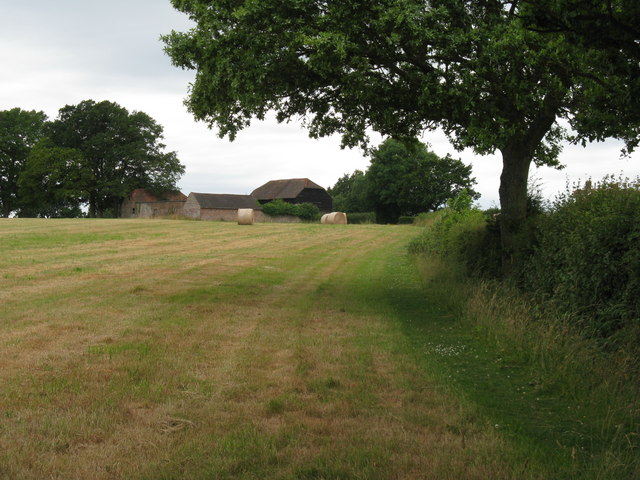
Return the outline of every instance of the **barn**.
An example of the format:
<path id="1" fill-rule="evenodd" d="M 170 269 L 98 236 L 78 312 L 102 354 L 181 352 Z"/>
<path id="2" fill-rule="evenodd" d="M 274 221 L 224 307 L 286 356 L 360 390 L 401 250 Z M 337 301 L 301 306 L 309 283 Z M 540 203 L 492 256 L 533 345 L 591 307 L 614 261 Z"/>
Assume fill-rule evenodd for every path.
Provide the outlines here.
<path id="1" fill-rule="evenodd" d="M 262 217 L 261 206 L 254 197 L 247 195 L 223 194 L 190 193 L 184 205 L 182 212 L 183 215 L 191 218 L 205 220 L 230 221 L 234 222 L 237 221 L 237 209 L 253 209 L 256 217 L 256 221 L 262 221 Z"/>
<path id="2" fill-rule="evenodd" d="M 162 194 L 154 194 L 144 189 L 140 188 L 132 191 L 123 201 L 121 205 L 120 214 L 121 218 L 151 218 L 161 216 L 176 214 L 181 214 L 183 206 L 187 200 L 187 196 L 180 192 L 166 192 Z"/>
<path id="3" fill-rule="evenodd" d="M 308 202 L 316 205 L 322 213 L 327 213 L 332 211 L 332 198 L 325 189 L 307 178 L 301 178 L 299 179 L 294 179 L 272 180 L 254 190 L 251 195 L 257 199 L 262 204 L 277 199 L 281 199 L 290 203 L 297 204 Z"/>

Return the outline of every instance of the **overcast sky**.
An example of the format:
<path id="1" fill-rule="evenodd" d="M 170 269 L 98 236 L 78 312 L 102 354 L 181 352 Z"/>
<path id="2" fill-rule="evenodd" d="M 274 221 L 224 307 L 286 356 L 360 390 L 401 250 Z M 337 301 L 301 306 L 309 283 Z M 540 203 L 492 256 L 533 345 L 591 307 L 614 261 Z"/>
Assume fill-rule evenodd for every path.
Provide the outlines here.
<path id="1" fill-rule="evenodd" d="M 368 161 L 359 150 L 341 150 L 338 136 L 314 141 L 297 123 L 278 124 L 273 120 L 258 122 L 240 133 L 234 143 L 220 138 L 204 125 L 193 120 L 182 103 L 194 74 L 173 67 L 164 52 L 159 35 L 189 28 L 189 19 L 172 8 L 169 0 L 26 0 L 18 1 L 0 0 L 0 110 L 18 107 L 28 110 L 42 110 L 53 120 L 60 108 L 89 99 L 113 101 L 130 110 L 144 111 L 164 127 L 166 148 L 176 152 L 187 170 L 178 185 L 183 192 L 248 193 L 270 179 L 307 177 L 325 187 L 332 186 L 341 175 L 368 167 Z M 640 176 L 639 154 L 628 159 L 619 159 L 620 144 L 614 141 L 583 147 L 567 146 L 560 158 L 567 168 L 560 171 L 547 168 L 535 169 L 531 173 L 542 181 L 545 195 L 551 197 L 563 189 L 566 183 L 589 177 L 597 179 L 608 173 Z M 455 152 L 443 135 L 436 133 L 426 133 L 424 139 L 439 156 L 448 153 L 473 165 L 473 174 L 478 181 L 477 190 L 482 194 L 481 205 L 487 207 L 498 203 L 498 186 L 501 167 L 499 155 L 478 157 L 469 152 Z M 373 136 L 374 144 L 381 140 Z"/>

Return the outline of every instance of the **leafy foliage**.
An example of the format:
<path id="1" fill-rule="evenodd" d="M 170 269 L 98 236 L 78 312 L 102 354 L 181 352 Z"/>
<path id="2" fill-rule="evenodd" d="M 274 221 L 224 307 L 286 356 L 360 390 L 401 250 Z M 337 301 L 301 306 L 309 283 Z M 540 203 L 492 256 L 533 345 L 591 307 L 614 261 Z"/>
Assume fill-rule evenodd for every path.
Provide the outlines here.
<path id="1" fill-rule="evenodd" d="M 164 152 L 165 146 L 161 141 L 163 128 L 143 112 L 129 112 L 115 103 L 86 100 L 77 105 L 61 108 L 57 120 L 48 123 L 44 113 L 23 111 L 17 108 L 0 112 L 0 215 L 7 216 L 14 210 L 21 216 L 64 217 L 81 215 L 81 205 L 89 204 L 89 216 L 118 216 L 121 200 L 135 188 L 146 188 L 151 191 L 161 192 L 175 190 L 177 181 L 185 171 L 174 152 Z"/>
<path id="2" fill-rule="evenodd" d="M 397 223 L 400 216 L 413 216 L 421 212 L 436 210 L 445 204 L 448 198 L 455 196 L 465 188 L 474 196 L 479 196 L 471 188 L 475 181 L 471 176 L 471 167 L 448 156 L 441 158 L 429 150 L 425 144 L 414 139 L 387 139 L 377 148 L 372 151 L 370 168 L 365 172 L 357 170 L 352 174 L 342 176 L 328 192 L 333 196 L 335 209 L 339 211 L 364 213 L 375 209 L 377 223 Z"/>
<path id="3" fill-rule="evenodd" d="M 378 0 L 363 2 L 220 2 L 211 8 L 210 2 L 173 0 L 172 4 L 196 22 L 195 28 L 185 33 L 174 32 L 163 37 L 167 52 L 176 66 L 196 70 L 196 79 L 186 104 L 196 118 L 219 126 L 221 135 L 233 137 L 255 117 L 262 118 L 268 110 L 276 110 L 281 121 L 295 116 L 306 116 L 312 137 L 342 132 L 345 146 L 365 142 L 368 126 L 386 135 L 413 137 L 440 124 L 460 145 L 486 152 L 503 147 L 517 135 L 525 134 L 549 94 L 558 103 L 568 87 L 555 75 L 564 62 L 574 63 L 571 53 L 558 37 L 544 37 L 523 29 L 519 18 L 496 1 L 483 2 L 396 0 Z M 535 147 L 540 161 L 553 161 L 555 138 L 550 135 L 548 149 L 537 141 Z"/>
<path id="4" fill-rule="evenodd" d="M 443 206 L 448 199 L 456 196 L 465 188 L 470 196 L 480 196 L 470 188 L 475 184 L 475 179 L 471 178 L 471 167 L 464 165 L 461 161 L 448 156 L 441 158 L 428 150 L 426 145 L 416 140 L 400 141 L 388 138 L 371 154 L 371 164 L 367 172 L 367 185 L 370 199 L 376 212 L 379 223 L 396 223 L 401 215 L 415 215 L 421 212 L 433 211 Z"/>
<path id="5" fill-rule="evenodd" d="M 35 143 L 42 137 L 47 118 L 43 112 L 21 110 L 20 108 L 14 108 L 10 110 L 0 111 L 0 216 L 7 217 L 18 207 L 18 178 L 26 163 L 28 154 Z"/>
<path id="6" fill-rule="evenodd" d="M 295 216 L 307 221 L 317 221 L 320 217 L 320 213 L 319 208 L 315 205 L 307 202 L 299 204 L 292 204 L 280 199 L 276 199 L 262 205 L 262 211 L 266 214 L 272 216 L 277 216 L 288 215 Z"/>
<path id="7" fill-rule="evenodd" d="M 131 112 L 115 103 L 106 101 L 96 103 L 90 99 L 75 105 L 68 105 L 60 110 L 58 118 L 50 125 L 49 133 L 52 143 L 41 147 L 54 149 L 47 154 L 53 158 L 59 148 L 77 151 L 75 168 L 80 170 L 76 178 L 83 180 L 75 186 L 76 193 L 85 192 L 82 200 L 89 203 L 89 217 L 102 216 L 110 210 L 117 216 L 122 199 L 135 188 L 147 188 L 159 190 L 175 190 L 177 181 L 184 172 L 184 167 L 179 161 L 175 152 L 164 152 L 165 145 L 161 141 L 163 137 L 163 128 L 144 112 Z"/>
<path id="8" fill-rule="evenodd" d="M 473 206 L 473 197 L 467 190 L 463 190 L 458 196 L 449 200 L 447 206 L 435 220 L 430 227 L 426 228 L 421 235 L 412 241 L 409 246 L 409 252 L 416 254 L 433 254 L 445 257 L 451 257 L 455 260 L 464 260 L 465 243 L 470 237 L 465 233 L 469 230 L 483 229 L 486 221 L 485 217 L 479 209 Z"/>
<path id="9" fill-rule="evenodd" d="M 334 210 L 349 213 L 363 213 L 371 211 L 373 208 L 368 193 L 366 174 L 360 170 L 356 170 L 351 174 L 346 174 L 339 178 L 335 185 L 327 190 L 332 197 Z"/>
<path id="10" fill-rule="evenodd" d="M 530 259 L 524 266 L 521 273 L 523 283 L 526 289 L 552 303 L 562 311 L 572 314 L 583 330 L 589 335 L 608 336 L 630 321 L 637 322 L 640 317 L 640 180 L 617 179 L 608 177 L 597 183 L 587 182 L 582 186 L 559 196 L 549 213 L 539 218 L 537 225 L 537 244 Z"/>
<path id="11" fill-rule="evenodd" d="M 566 191 L 544 212 L 530 218 L 521 230 L 515 241 L 513 281 L 518 287 L 536 300 L 539 306 L 565 315 L 571 326 L 585 336 L 610 338 L 630 327 L 632 331 L 640 331 L 638 320 L 640 316 L 640 179 L 632 180 L 608 177 L 597 183 L 589 181 Z M 414 239 L 410 245 L 410 252 L 444 257 L 464 267 L 466 272 L 478 274 L 484 277 L 497 277 L 499 260 L 498 216 L 487 216 L 470 206 L 469 197 L 462 195 L 449 202 L 448 206 L 418 238 Z"/>
<path id="12" fill-rule="evenodd" d="M 98 215 L 111 205 L 119 205 L 119 200 L 136 187 L 150 187 L 172 189 L 184 169 L 177 159 L 175 152 L 163 153 L 164 146 L 160 141 L 162 137 L 162 128 L 146 114 L 139 112 L 131 113 L 114 103 L 86 101 L 76 106 L 67 106 L 61 110 L 59 120 L 54 122 L 53 137 L 59 144 L 81 150 L 89 165 L 95 179 L 89 196 L 90 210 L 94 207 Z"/>
<path id="13" fill-rule="evenodd" d="M 80 151 L 68 148 L 56 147 L 49 138 L 45 138 L 36 144 L 29 155 L 25 168 L 21 173 L 18 181 L 20 202 L 19 217 L 45 217 L 49 218 L 72 217 L 78 217 L 82 215 L 80 207 L 88 198 L 91 179 L 90 171 L 85 164 L 85 160 Z"/>
<path id="14" fill-rule="evenodd" d="M 348 213 L 348 224 L 372 224 L 376 223 L 376 217 L 375 212 L 359 212 L 355 213 Z"/>
<path id="15" fill-rule="evenodd" d="M 583 66 L 583 74 L 591 76 L 595 80 L 586 84 L 587 93 L 581 97 L 581 101 L 588 100 L 589 104 L 581 106 L 570 124 L 580 133 L 576 140 L 591 140 L 602 139 L 611 135 L 623 138 L 629 151 L 637 148 L 640 137 L 640 3 L 635 0 L 620 0 L 604 2 L 600 0 L 521 0 L 519 12 L 526 28 L 544 35 L 556 35 L 560 32 L 567 41 L 590 53 L 591 61 Z"/>

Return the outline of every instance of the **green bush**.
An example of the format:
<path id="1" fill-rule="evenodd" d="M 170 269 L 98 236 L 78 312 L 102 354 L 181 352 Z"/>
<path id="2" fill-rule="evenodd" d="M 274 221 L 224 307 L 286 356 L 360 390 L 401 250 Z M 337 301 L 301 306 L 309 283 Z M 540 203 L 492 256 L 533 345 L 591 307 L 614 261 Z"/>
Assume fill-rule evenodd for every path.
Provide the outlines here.
<path id="1" fill-rule="evenodd" d="M 572 326 L 588 337 L 611 338 L 626 326 L 640 323 L 640 178 L 633 181 L 608 177 L 597 183 L 589 182 L 566 192 L 545 209 L 537 208 L 527 220 L 516 237 L 512 280 L 525 292 L 534 297 L 542 308 L 550 308 L 566 317 Z M 498 214 L 485 215 L 470 206 L 469 199 L 458 197 L 452 201 L 423 233 L 410 244 L 410 252 L 445 257 L 466 268 L 466 272 L 494 278 L 500 277 L 500 238 Z"/>
<path id="2" fill-rule="evenodd" d="M 265 214 L 272 216 L 276 216 L 289 215 L 296 216 L 297 210 L 296 205 L 291 204 L 281 199 L 276 199 L 263 205 L 262 209 Z"/>
<path id="3" fill-rule="evenodd" d="M 307 221 L 317 221 L 320 216 L 319 208 L 315 205 L 310 203 L 294 204 L 288 203 L 281 199 L 276 199 L 263 205 L 262 209 L 265 214 L 272 216 L 279 216 L 288 215 L 295 216 Z"/>
<path id="4" fill-rule="evenodd" d="M 308 221 L 315 221 L 319 220 L 320 216 L 320 212 L 318 207 L 314 204 L 310 203 L 302 203 L 294 206 L 298 207 L 296 215 L 303 220 Z"/>
<path id="5" fill-rule="evenodd" d="M 374 212 L 367 212 L 365 213 L 348 213 L 347 215 L 349 224 L 376 224 L 376 217 Z"/>
<path id="6" fill-rule="evenodd" d="M 428 227 L 434 224 L 443 214 L 444 210 L 438 210 L 434 212 L 419 213 L 414 220 L 414 225 L 422 227 Z"/>
<path id="7" fill-rule="evenodd" d="M 400 216 L 398 220 L 398 224 L 402 224 L 409 225 L 413 224 L 416 217 L 412 216 Z"/>
<path id="8" fill-rule="evenodd" d="M 536 244 L 528 261 L 524 263 L 520 275 L 523 286 L 541 299 L 548 300 L 562 311 L 572 315 L 586 334 L 597 336 L 608 336 L 630 321 L 637 322 L 640 315 L 640 179 L 632 181 L 607 177 L 596 184 L 589 182 L 572 192 L 568 191 L 556 200 L 548 213 L 539 217 L 536 226 Z"/>
<path id="9" fill-rule="evenodd" d="M 473 254 L 470 250 L 469 231 L 477 232 L 482 231 L 486 223 L 484 214 L 472 205 L 473 200 L 469 192 L 463 191 L 459 196 L 449 200 L 446 208 L 439 213 L 432 225 L 424 230 L 422 234 L 409 244 L 409 252 L 416 254 L 435 254 L 445 257 L 450 257 L 464 261 L 464 256 Z"/>

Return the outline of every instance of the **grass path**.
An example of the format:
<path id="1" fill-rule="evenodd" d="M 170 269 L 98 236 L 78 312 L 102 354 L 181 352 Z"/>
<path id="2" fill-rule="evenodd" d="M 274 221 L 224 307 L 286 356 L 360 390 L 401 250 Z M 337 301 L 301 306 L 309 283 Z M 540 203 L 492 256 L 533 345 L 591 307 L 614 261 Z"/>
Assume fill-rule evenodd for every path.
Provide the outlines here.
<path id="1" fill-rule="evenodd" d="M 109 479 L 260 479 L 475 479 L 546 478 L 517 455 L 496 429 L 454 396 L 407 335 L 407 313 L 401 302 L 410 302 L 417 321 L 446 318 L 447 312 L 427 304 L 414 308 L 423 288 L 405 253 L 405 244 L 416 232 L 410 227 L 291 225 L 258 225 L 246 227 L 223 223 L 166 221 L 4 220 L 0 222 L 0 478 Z"/>

